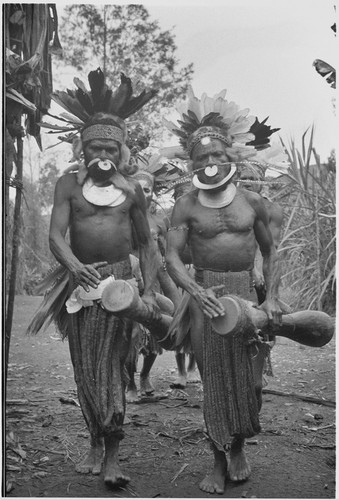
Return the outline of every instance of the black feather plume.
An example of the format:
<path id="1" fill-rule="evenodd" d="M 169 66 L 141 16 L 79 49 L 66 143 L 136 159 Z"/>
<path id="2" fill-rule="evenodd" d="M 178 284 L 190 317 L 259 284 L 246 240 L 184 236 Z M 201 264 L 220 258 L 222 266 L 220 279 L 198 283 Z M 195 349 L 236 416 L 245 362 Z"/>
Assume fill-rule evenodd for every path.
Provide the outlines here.
<path id="1" fill-rule="evenodd" d="M 124 107 L 131 97 L 133 92 L 132 86 L 131 79 L 125 76 L 122 72 L 120 76 L 121 82 L 117 89 L 112 95 L 111 100 L 110 98 L 109 112 L 114 114 L 122 118 L 123 118 L 121 111 Z"/>
<path id="2" fill-rule="evenodd" d="M 98 70 L 92 71 L 88 75 L 88 79 L 91 91 L 91 96 L 93 104 L 93 112 L 107 111 L 109 101 L 111 94 L 109 94 L 107 98 L 108 87 L 105 83 L 105 79 L 104 74 L 100 68 L 96 69 Z"/>
<path id="3" fill-rule="evenodd" d="M 154 90 L 146 91 L 144 90 L 139 96 L 131 98 L 128 102 L 126 102 L 120 111 L 120 117 L 124 119 L 127 118 L 138 111 L 156 95 L 158 91 Z"/>
<path id="4" fill-rule="evenodd" d="M 280 128 L 271 129 L 270 125 L 266 125 L 267 117 L 260 123 L 257 117 L 256 117 L 255 121 L 248 132 L 252 133 L 255 137 L 254 141 L 247 142 L 246 145 L 254 146 L 257 150 L 261 150 L 266 149 L 269 145 L 270 141 L 269 137 L 274 133 L 280 130 Z"/>
<path id="5" fill-rule="evenodd" d="M 94 111 L 92 102 L 90 96 L 81 89 L 79 87 L 76 91 L 76 96 L 81 105 L 89 115 L 93 115 Z"/>

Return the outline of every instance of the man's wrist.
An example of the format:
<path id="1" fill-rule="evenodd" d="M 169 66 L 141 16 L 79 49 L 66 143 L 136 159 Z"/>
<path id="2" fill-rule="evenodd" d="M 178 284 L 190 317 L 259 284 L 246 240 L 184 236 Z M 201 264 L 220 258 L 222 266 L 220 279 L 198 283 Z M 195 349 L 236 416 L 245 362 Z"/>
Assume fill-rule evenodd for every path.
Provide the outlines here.
<path id="1" fill-rule="evenodd" d="M 186 291 L 195 298 L 197 298 L 201 293 L 204 289 L 203 287 L 194 283 L 195 284 L 190 287 L 191 289 Z"/>

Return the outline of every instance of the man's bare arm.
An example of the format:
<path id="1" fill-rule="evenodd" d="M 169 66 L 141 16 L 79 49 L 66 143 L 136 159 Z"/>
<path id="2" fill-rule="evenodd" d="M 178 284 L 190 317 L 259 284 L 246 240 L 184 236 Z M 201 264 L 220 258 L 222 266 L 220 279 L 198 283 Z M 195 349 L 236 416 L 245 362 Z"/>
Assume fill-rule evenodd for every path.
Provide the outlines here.
<path id="1" fill-rule="evenodd" d="M 184 199 L 179 199 L 176 203 L 172 212 L 171 223 L 167 233 L 166 258 L 167 269 L 174 282 L 189 293 L 194 296 L 201 288 L 195 281 L 189 273 L 181 257 L 182 253 L 188 242 L 188 232 L 187 201 Z"/>
<path id="2" fill-rule="evenodd" d="M 254 225 L 254 230 L 256 239 L 263 257 L 263 271 L 266 287 L 266 297 L 265 301 L 262 305 L 262 308 L 266 310 L 269 320 L 273 320 L 274 323 L 281 323 L 281 310 L 277 303 L 280 277 L 280 267 L 277 253 L 269 226 L 268 215 L 263 202 L 261 199 L 256 199 L 253 204 L 256 212 L 256 219 Z"/>
<path id="3" fill-rule="evenodd" d="M 275 203 L 269 202 L 264 199 L 265 206 L 267 211 L 269 222 L 269 226 L 273 240 L 274 245 L 277 250 L 280 242 L 280 237 L 283 220 L 284 213 L 282 207 Z M 265 287 L 265 283 L 263 273 L 263 259 L 262 254 L 259 247 L 257 247 L 253 272 L 255 282 L 258 289 L 262 289 Z"/>
<path id="4" fill-rule="evenodd" d="M 280 238 L 283 220 L 284 214 L 283 210 L 281 206 L 275 203 L 271 203 L 267 209 L 269 217 L 269 225 L 273 240 L 276 250 L 278 247 L 280 242 Z"/>
<path id="5" fill-rule="evenodd" d="M 131 209 L 131 217 L 136 234 L 138 243 L 140 267 L 144 283 L 144 296 L 152 295 L 152 290 L 153 290 L 157 274 L 157 266 L 155 264 L 157 258 L 153 239 L 151 235 L 150 229 L 147 217 L 146 203 L 143 192 L 138 182 L 135 186 L 135 199 Z"/>
<path id="6" fill-rule="evenodd" d="M 73 176 L 68 175 L 60 178 L 56 184 L 54 196 L 54 203 L 50 222 L 49 241 L 51 251 L 60 264 L 67 268 L 72 274 L 76 283 L 81 285 L 85 290 L 89 290 L 88 286 L 96 287 L 100 282 L 100 275 L 95 268 L 106 263 L 103 262 L 97 263 L 90 265 L 85 265 L 81 263 L 73 253 L 71 248 L 65 238 L 70 220 L 70 213 L 71 209 L 70 202 L 70 195 L 72 187 L 72 180 Z"/>

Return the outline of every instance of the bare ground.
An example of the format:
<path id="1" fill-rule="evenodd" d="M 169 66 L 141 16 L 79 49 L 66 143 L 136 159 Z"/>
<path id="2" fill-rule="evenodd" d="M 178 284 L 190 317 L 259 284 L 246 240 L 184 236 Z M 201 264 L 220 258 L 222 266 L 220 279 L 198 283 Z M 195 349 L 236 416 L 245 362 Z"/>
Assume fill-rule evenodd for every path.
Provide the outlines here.
<path id="1" fill-rule="evenodd" d="M 281 339 L 273 349 L 272 358 L 274 377 L 269 377 L 266 389 L 316 398 L 316 403 L 292 396 L 265 393 L 261 415 L 262 433 L 247 442 L 246 449 L 252 468 L 251 478 L 245 483 L 236 484 L 228 482 L 223 495 L 207 495 L 201 492 L 198 485 L 211 466 L 212 460 L 208 442 L 204 434 L 202 413 L 203 397 L 201 384 L 189 384 L 184 392 L 168 388 L 174 377 L 175 366 L 174 353 L 167 352 L 157 358 L 153 371 L 153 383 L 162 399 L 148 401 L 142 400 L 140 404 L 128 404 L 126 422 L 124 426 L 126 437 L 122 442 L 120 455 L 122 468 L 132 479 L 126 489 L 112 490 L 105 487 L 101 476 L 83 475 L 76 473 L 74 467 L 88 448 L 89 436 L 77 400 L 67 342 L 61 342 L 51 326 L 45 334 L 27 338 L 24 333 L 29 320 L 41 300 L 39 297 L 17 296 L 11 344 L 7 391 L 6 420 L 6 497 L 148 497 L 194 497 L 219 496 L 227 498 L 335 498 L 335 343 L 334 338 L 326 347 L 313 349 Z"/>

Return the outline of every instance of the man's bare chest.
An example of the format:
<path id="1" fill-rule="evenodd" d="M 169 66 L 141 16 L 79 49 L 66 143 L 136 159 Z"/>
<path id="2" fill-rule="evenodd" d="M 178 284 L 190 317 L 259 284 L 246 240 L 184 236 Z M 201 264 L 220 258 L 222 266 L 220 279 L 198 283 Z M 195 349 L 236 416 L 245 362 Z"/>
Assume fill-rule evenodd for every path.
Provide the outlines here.
<path id="1" fill-rule="evenodd" d="M 99 206 L 89 202 L 83 197 L 81 191 L 77 191 L 74 195 L 71 200 L 71 218 L 75 223 L 77 220 L 81 220 L 89 218 L 94 218 L 99 219 L 110 218 L 114 219 L 118 222 L 125 218 L 125 217 L 129 217 L 131 202 L 127 199 L 122 203 L 119 206 L 111 207 L 103 205 L 104 206 Z"/>
<path id="2" fill-rule="evenodd" d="M 213 208 L 199 207 L 192 218 L 190 226 L 191 236 L 195 235 L 204 238 L 212 238 L 220 234 L 231 234 L 248 233 L 253 230 L 254 222 L 254 214 L 252 210 L 246 207 L 233 206 L 235 207 L 227 206 L 229 207 L 217 208 Z"/>

